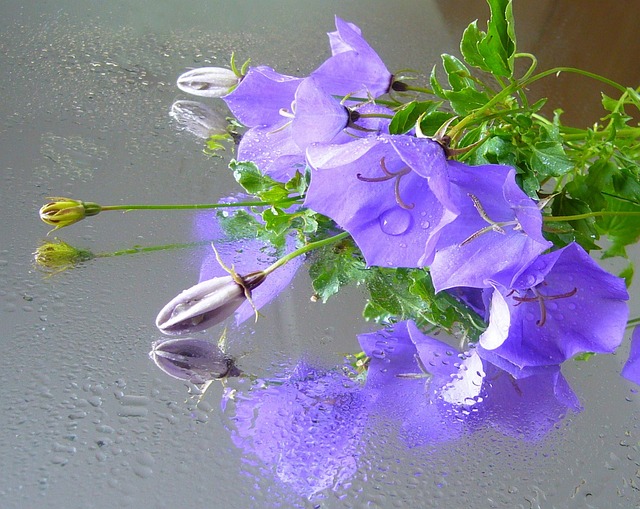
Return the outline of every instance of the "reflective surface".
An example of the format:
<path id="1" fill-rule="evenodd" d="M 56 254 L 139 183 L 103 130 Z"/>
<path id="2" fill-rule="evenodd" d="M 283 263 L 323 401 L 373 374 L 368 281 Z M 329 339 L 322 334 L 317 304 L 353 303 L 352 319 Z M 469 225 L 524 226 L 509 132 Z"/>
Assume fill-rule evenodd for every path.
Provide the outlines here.
<path id="1" fill-rule="evenodd" d="M 168 112 L 176 99 L 188 99 L 175 88 L 175 78 L 191 66 L 226 65 L 231 52 L 284 73 L 304 75 L 329 54 L 325 32 L 332 30 L 334 13 L 358 24 L 390 69 L 411 67 L 429 71 L 441 52 L 456 52 L 461 32 L 472 19 L 488 17 L 484 3 L 458 0 L 445 2 L 317 2 L 259 2 L 247 10 L 231 2 L 195 2 L 187 9 L 179 2 L 64 2 L 32 7 L 4 1 L 0 35 L 3 100 L 0 104 L 1 168 L 0 322 L 2 398 L 0 457 L 2 507 L 276 507 L 637 507 L 640 499 L 638 400 L 635 387 L 618 377 L 629 347 L 627 342 L 616 356 L 598 356 L 587 363 L 569 362 L 562 371 L 584 408 L 580 413 L 569 411 L 543 439 L 532 441 L 516 430 L 487 426 L 426 443 L 402 441 L 400 427 L 343 387 L 329 396 L 309 392 L 302 381 L 315 380 L 331 389 L 334 376 L 323 371 L 340 364 L 344 353 L 359 350 L 356 335 L 373 329 L 359 317 L 363 303 L 360 289 L 351 289 L 325 304 L 311 302 L 308 277 L 300 270 L 289 290 L 263 311 L 264 319 L 227 332 L 229 351 L 242 371 L 261 379 L 284 379 L 293 372 L 300 382 L 265 394 L 279 402 L 293 396 L 298 415 L 335 408 L 338 425 L 329 432 L 348 439 L 326 453 L 323 473 L 305 470 L 315 459 L 292 453 L 284 463 L 276 449 L 267 454 L 255 446 L 265 414 L 244 413 L 261 397 L 250 378 L 211 383 L 203 396 L 197 387 L 164 374 L 147 355 L 160 336 L 153 323 L 157 312 L 173 295 L 196 282 L 207 248 L 170 250 L 144 254 L 99 258 L 50 277 L 34 268 L 31 255 L 49 231 L 35 213 L 48 196 L 66 195 L 103 204 L 213 202 L 237 190 L 223 160 L 204 156 L 201 139 L 177 129 Z M 542 67 L 574 64 L 634 86 L 640 81 L 638 66 L 625 64 L 637 44 L 634 13 L 596 2 L 567 2 L 515 6 L 520 50 L 538 53 Z M 192 241 L 193 213 L 109 212 L 50 235 L 98 254 L 133 247 Z M 548 82 L 538 91 L 567 112 L 565 118 L 583 125 L 598 119 L 599 86 L 563 77 Z M 317 419 L 286 425 L 283 439 L 316 440 Z M 640 314 L 637 292 L 632 288 L 632 317 Z M 311 477 L 314 482 L 291 483 L 297 472 Z M 615 272 L 624 264 L 608 259 L 602 266 Z M 199 336 L 217 342 L 221 327 Z M 302 361 L 316 369 L 296 367 Z"/>

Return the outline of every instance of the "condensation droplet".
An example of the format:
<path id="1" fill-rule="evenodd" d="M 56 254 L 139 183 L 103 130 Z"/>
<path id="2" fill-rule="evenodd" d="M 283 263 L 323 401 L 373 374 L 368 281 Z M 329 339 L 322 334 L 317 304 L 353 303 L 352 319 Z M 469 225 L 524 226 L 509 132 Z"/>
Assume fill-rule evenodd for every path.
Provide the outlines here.
<path id="1" fill-rule="evenodd" d="M 380 228 L 386 234 L 395 236 L 403 234 L 410 228 L 412 221 L 412 217 L 410 212 L 398 207 L 394 207 L 382 213 L 379 217 Z"/>

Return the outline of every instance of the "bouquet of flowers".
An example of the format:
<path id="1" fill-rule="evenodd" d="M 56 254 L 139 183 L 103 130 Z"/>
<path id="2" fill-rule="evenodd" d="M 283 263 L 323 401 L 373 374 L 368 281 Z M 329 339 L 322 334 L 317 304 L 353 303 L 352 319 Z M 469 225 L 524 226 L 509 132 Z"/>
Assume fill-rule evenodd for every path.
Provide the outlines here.
<path id="1" fill-rule="evenodd" d="M 306 77 L 287 76 L 267 66 L 237 65 L 232 56 L 230 68 L 197 68 L 180 75 L 177 86 L 188 94 L 225 101 L 232 117 L 223 120 L 203 102 L 182 100 L 173 104 L 171 115 L 187 130 L 205 140 L 209 154 L 234 145 L 235 157 L 229 167 L 243 192 L 215 204 L 106 206 L 62 198 L 53 199 L 39 211 L 42 219 L 57 229 L 103 211 L 148 208 L 214 209 L 200 219 L 199 229 L 214 243 L 199 282 L 170 301 L 160 312 L 155 323 L 164 334 L 177 335 L 208 329 L 235 314 L 237 324 L 249 319 L 288 285 L 296 270 L 306 264 L 312 279 L 314 299 L 326 301 L 348 284 L 362 285 L 369 290 L 362 317 L 383 326 L 383 330 L 359 336 L 362 352 L 350 356 L 349 380 L 358 380 L 378 398 L 402 406 L 398 392 L 413 398 L 416 378 L 430 379 L 429 399 L 422 414 L 411 411 L 411 419 L 426 422 L 480 402 L 487 391 L 512 390 L 486 381 L 504 372 L 534 399 L 540 395 L 529 387 L 544 387 L 562 408 L 579 408 L 577 400 L 560 373 L 560 366 L 569 359 L 616 351 L 627 329 L 639 320 L 629 320 L 627 303 L 633 271 L 631 263 L 619 276 L 604 271 L 589 253 L 600 249 L 598 239 L 607 239 L 603 256 L 626 256 L 625 248 L 640 239 L 640 127 L 633 124 L 640 108 L 640 92 L 590 72 L 563 67 L 537 72 L 535 56 L 517 51 L 511 0 L 489 0 L 491 16 L 485 32 L 473 21 L 464 32 L 460 47 L 462 59 L 446 53 L 427 77 L 413 71 L 391 73 L 354 23 L 336 17 L 336 30 L 329 33 L 331 56 Z M 545 99 L 531 101 L 526 94 L 531 84 L 562 72 L 576 73 L 601 82 L 616 96 L 602 94 L 603 118 L 587 130 L 564 125 L 559 110 L 549 116 Z M 154 345 L 154 355 L 171 375 L 188 380 L 240 375 L 218 347 L 188 340 Z M 640 333 L 636 330 L 629 360 L 622 374 L 640 384 Z M 428 335 L 440 329 L 459 339 L 460 351 Z M 215 249 L 218 242 L 242 248 L 232 263 Z M 306 368 L 294 392 L 310 380 L 334 378 Z M 38 253 L 42 264 L 55 259 L 62 247 L 50 246 Z M 249 431 L 238 428 L 237 440 L 246 445 Z M 91 257 L 84 252 L 73 254 L 83 261 Z M 270 392 L 291 392 L 279 385 Z"/>

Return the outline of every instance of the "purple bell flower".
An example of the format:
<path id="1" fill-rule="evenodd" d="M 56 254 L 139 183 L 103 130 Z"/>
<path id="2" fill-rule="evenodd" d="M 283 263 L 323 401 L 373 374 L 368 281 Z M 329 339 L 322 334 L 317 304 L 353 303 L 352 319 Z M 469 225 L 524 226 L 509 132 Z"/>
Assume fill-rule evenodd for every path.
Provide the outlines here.
<path id="1" fill-rule="evenodd" d="M 441 229 L 455 218 L 456 211 L 448 201 L 448 185 L 445 154 L 439 144 L 430 140 L 406 136 L 381 135 L 374 138 L 365 138 L 339 145 L 313 144 L 307 150 L 307 162 L 312 168 L 311 183 L 306 196 L 305 205 L 315 211 L 330 217 L 341 227 L 349 232 L 362 252 L 368 265 L 391 267 L 422 267 L 430 264 Z"/>
<path id="2" fill-rule="evenodd" d="M 518 276 L 510 289 L 495 282 L 491 301 L 488 328 L 480 337 L 480 354 L 484 357 L 516 376 L 524 369 L 552 365 L 558 365 L 575 355 L 586 352 L 612 353 L 622 341 L 628 315 L 628 294 L 623 280 L 606 272 L 575 242 L 563 248 L 540 257 Z"/>
<path id="3" fill-rule="evenodd" d="M 509 287 L 514 279 L 541 253 L 553 245 L 545 240 L 541 232 L 542 220 L 539 208 L 518 186 L 515 180 L 515 170 L 507 166 L 493 165 L 470 166 L 449 160 L 449 176 L 451 183 L 451 199 L 460 212 L 457 218 L 441 230 L 434 260 L 430 267 L 436 291 L 457 287 L 490 288 L 489 279 Z"/>

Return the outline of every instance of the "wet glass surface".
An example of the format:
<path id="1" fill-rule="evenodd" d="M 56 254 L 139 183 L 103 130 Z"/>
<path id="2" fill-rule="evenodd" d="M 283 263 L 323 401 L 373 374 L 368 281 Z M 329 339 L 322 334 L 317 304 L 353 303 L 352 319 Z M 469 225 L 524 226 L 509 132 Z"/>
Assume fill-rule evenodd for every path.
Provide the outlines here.
<path id="1" fill-rule="evenodd" d="M 587 363 L 569 362 L 562 369 L 584 410 L 551 417 L 551 431 L 537 441 L 505 421 L 421 445 L 402 441 L 397 424 L 375 415 L 365 415 L 364 404 L 342 387 L 335 397 L 345 415 L 360 416 L 332 428 L 331 437 L 347 436 L 344 442 L 322 449 L 328 459 L 322 474 L 312 468 L 318 457 L 293 454 L 284 459 L 271 449 L 258 447 L 269 439 L 252 405 L 257 398 L 250 379 L 211 384 L 203 396 L 197 387 L 163 374 L 147 354 L 161 336 L 153 324 L 158 310 L 179 291 L 197 282 L 206 247 L 94 259 L 74 269 L 48 277 L 34 267 L 32 254 L 43 240 L 58 237 L 73 245 L 101 254 L 132 247 L 192 242 L 194 215 L 189 212 L 111 212 L 47 236 L 48 228 L 37 219 L 37 209 L 51 196 L 70 196 L 103 204 L 213 202 L 237 190 L 224 159 L 204 156 L 200 139 L 178 129 L 168 113 L 174 100 L 188 98 L 175 87 L 176 77 L 190 67 L 227 64 L 231 51 L 286 74 L 305 75 L 328 56 L 325 32 L 332 30 L 334 13 L 357 24 L 390 69 L 411 67 L 429 71 L 441 52 L 456 53 L 462 29 L 474 18 L 487 19 L 484 2 L 264 2 L 248 4 L 231 2 L 166 2 L 53 2 L 34 7 L 4 1 L 1 28 L 0 162 L 1 166 L 0 323 L 1 358 L 0 505 L 7 508 L 207 507 L 640 507 L 640 436 L 636 387 L 618 376 L 628 351 L 627 341 L 616 355 L 595 357 Z M 228 331 L 229 351 L 242 371 L 260 378 L 285 377 L 302 361 L 319 369 L 340 366 L 344 353 L 359 350 L 355 335 L 374 329 L 360 318 L 364 294 L 355 287 L 324 304 L 311 302 L 308 276 L 300 270 L 288 291 L 263 310 L 264 319 Z M 630 56 L 638 53 L 636 4 L 562 1 L 515 6 L 520 49 L 539 55 L 541 69 L 561 64 L 582 67 L 634 87 L 640 80 L 640 72 Z M 598 119 L 599 85 L 563 75 L 535 91 L 566 111 L 565 121 L 585 125 Z M 314 440 L 315 420 L 302 418 L 281 440 Z M 301 379 L 332 385 L 332 376 L 298 369 Z M 301 401 L 287 386 L 268 395 L 278 401 Z M 631 292 L 631 317 L 640 314 L 637 292 Z M 614 272 L 624 264 L 608 259 L 601 265 Z M 222 327 L 197 336 L 216 341 Z M 300 415 L 309 415 L 309 407 L 301 404 Z M 638 247 L 630 253 L 640 262 Z"/>

